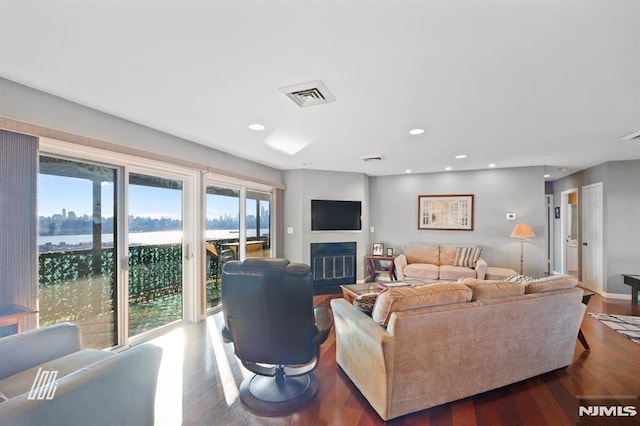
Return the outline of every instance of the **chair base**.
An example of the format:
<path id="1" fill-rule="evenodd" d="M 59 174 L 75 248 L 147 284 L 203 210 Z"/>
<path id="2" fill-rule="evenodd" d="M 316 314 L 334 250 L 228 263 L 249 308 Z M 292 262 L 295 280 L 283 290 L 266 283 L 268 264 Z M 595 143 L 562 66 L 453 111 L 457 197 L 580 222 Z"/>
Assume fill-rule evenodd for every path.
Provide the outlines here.
<path id="1" fill-rule="evenodd" d="M 244 379 L 240 387 L 240 399 L 249 409 L 258 413 L 271 414 L 279 414 L 294 411 L 309 402 L 315 395 L 318 389 L 318 381 L 314 375 L 310 373 L 302 376 L 290 377 L 284 377 L 280 380 L 276 380 L 274 377 L 254 375 Z"/>

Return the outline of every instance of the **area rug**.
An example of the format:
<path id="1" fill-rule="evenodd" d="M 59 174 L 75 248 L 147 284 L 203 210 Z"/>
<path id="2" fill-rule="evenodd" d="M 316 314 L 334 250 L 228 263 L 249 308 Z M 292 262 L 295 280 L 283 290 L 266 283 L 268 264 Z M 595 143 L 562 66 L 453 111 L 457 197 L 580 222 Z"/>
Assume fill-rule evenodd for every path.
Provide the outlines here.
<path id="1" fill-rule="evenodd" d="M 640 344 L 640 317 L 636 316 L 615 315 L 596 313 L 589 313 L 590 316 L 599 320 L 604 324 L 633 341 Z"/>

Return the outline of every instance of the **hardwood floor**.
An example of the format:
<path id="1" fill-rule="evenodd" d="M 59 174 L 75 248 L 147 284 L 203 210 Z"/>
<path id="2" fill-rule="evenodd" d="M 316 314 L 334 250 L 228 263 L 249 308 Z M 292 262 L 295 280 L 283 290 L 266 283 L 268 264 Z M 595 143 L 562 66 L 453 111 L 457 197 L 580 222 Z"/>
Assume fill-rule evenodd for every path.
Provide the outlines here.
<path id="1" fill-rule="evenodd" d="M 315 371 L 321 386 L 314 400 L 296 413 L 281 417 L 261 417 L 248 412 L 238 399 L 238 388 L 243 378 L 243 371 L 233 353 L 233 345 L 223 343 L 219 333 L 223 322 L 222 313 L 209 316 L 207 321 L 182 327 L 152 341 L 164 348 L 163 361 L 159 378 L 156 408 L 156 425 L 379 425 L 384 423 L 335 362 L 335 333 L 322 345 L 320 365 Z M 640 396 L 640 345 L 630 341 L 586 314 L 582 329 L 592 351 L 585 351 L 577 339 L 574 363 L 569 367 L 502 388 L 391 420 L 386 424 L 399 425 L 572 425 L 578 421 L 578 396 Z M 630 301 L 606 300 L 594 294 L 586 312 L 640 315 L 638 306 L 632 306 Z M 340 295 L 325 295 L 314 298 L 317 305 L 329 306 L 330 299 Z M 619 404 L 640 406 L 639 401 L 617 400 Z M 639 415 L 632 424 L 638 424 Z M 617 419 L 613 424 L 623 424 Z"/>

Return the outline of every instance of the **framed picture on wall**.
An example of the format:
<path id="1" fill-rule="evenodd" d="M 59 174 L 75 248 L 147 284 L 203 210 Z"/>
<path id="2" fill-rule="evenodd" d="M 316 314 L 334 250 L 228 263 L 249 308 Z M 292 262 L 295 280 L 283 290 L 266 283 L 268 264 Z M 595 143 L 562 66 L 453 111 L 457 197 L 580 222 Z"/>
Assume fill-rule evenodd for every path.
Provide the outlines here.
<path id="1" fill-rule="evenodd" d="M 372 255 L 377 256 L 382 256 L 384 253 L 384 244 L 382 243 L 373 243 L 372 250 Z"/>
<path id="2" fill-rule="evenodd" d="M 463 194 L 459 195 L 418 195 L 418 230 L 459 230 L 472 231 L 474 226 L 474 194 Z"/>

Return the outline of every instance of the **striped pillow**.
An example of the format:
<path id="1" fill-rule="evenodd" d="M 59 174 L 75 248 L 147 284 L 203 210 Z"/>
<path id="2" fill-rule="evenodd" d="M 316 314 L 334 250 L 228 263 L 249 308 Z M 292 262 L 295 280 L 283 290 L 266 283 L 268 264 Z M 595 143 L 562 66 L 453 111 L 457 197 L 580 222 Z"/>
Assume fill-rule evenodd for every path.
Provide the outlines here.
<path id="1" fill-rule="evenodd" d="M 454 261 L 453 266 L 475 268 L 476 264 L 480 257 L 482 249 L 477 247 L 457 247 L 456 253 Z"/>

